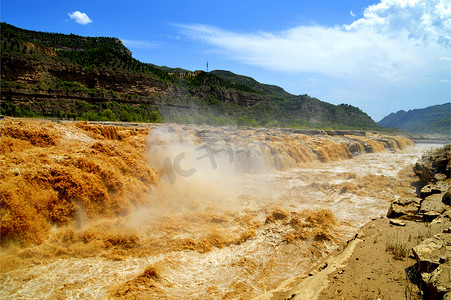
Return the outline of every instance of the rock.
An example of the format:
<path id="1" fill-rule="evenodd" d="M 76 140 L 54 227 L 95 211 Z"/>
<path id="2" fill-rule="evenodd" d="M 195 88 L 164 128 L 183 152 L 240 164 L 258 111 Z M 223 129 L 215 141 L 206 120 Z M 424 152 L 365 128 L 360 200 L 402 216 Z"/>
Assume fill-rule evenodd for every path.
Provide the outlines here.
<path id="1" fill-rule="evenodd" d="M 393 219 L 391 221 L 390 219 L 390 224 L 398 226 L 405 226 L 407 225 L 403 222 L 399 220 Z"/>
<path id="2" fill-rule="evenodd" d="M 421 203 L 420 209 L 419 212 L 425 214 L 423 213 L 432 212 L 436 212 L 440 214 L 446 210 L 446 206 L 442 201 L 442 195 L 440 194 L 433 194 L 431 195 L 426 197 Z"/>
<path id="3" fill-rule="evenodd" d="M 356 238 L 362 239 L 366 236 L 365 235 L 363 232 L 364 231 L 360 232 L 356 234 Z"/>
<path id="4" fill-rule="evenodd" d="M 451 300 L 451 292 L 448 292 L 444 295 L 443 300 Z"/>
<path id="5" fill-rule="evenodd" d="M 326 262 L 323 262 L 325 263 L 321 265 L 318 270 L 320 271 L 326 268 L 327 268 L 328 264 L 327 260 Z"/>
<path id="6" fill-rule="evenodd" d="M 451 180 L 448 179 L 443 181 L 438 181 L 433 184 L 433 188 L 440 190 L 441 193 L 446 193 L 450 188 L 451 190 Z"/>
<path id="7" fill-rule="evenodd" d="M 415 165 L 413 169 L 416 175 L 418 175 L 423 182 L 428 182 L 432 180 L 433 176 L 434 168 L 433 169 L 432 164 L 430 161 L 430 157 L 428 157 L 426 153 Z"/>
<path id="8" fill-rule="evenodd" d="M 308 276 L 313 276 L 319 272 L 316 270 L 311 270 L 313 271 L 309 272 Z"/>
<path id="9" fill-rule="evenodd" d="M 444 193 L 442 198 L 442 202 L 447 205 L 451 205 L 451 188 L 447 188 L 449 189 Z"/>
<path id="10" fill-rule="evenodd" d="M 430 232 L 437 232 L 444 231 L 451 227 L 451 207 L 449 207 L 445 212 L 441 214 L 437 217 L 433 219 L 431 223 L 427 226 L 430 227 L 432 231 Z"/>
<path id="11" fill-rule="evenodd" d="M 365 151 L 364 147 L 360 144 L 360 143 L 356 142 L 351 144 L 348 146 L 349 151 L 354 155 L 357 155 L 361 153 L 364 153 Z"/>
<path id="12" fill-rule="evenodd" d="M 447 151 L 437 156 L 433 162 L 434 166 L 435 165 L 439 172 L 444 173 L 446 172 L 446 168 L 447 169 L 450 162 L 451 155 L 451 151 Z"/>
<path id="13" fill-rule="evenodd" d="M 430 227 L 434 225 L 440 225 L 441 227 L 445 226 L 449 223 L 451 225 L 450 219 L 446 215 L 442 214 L 436 218 L 432 221 L 430 223 L 428 226 Z"/>
<path id="14" fill-rule="evenodd" d="M 414 167 L 414 171 L 426 185 L 420 190 L 420 197 L 424 199 L 421 203 L 419 210 L 423 217 L 423 221 L 431 222 L 428 226 L 430 232 L 443 232 L 427 239 L 418 245 L 412 248 L 413 256 L 416 258 L 421 277 L 424 294 L 423 299 L 446 299 L 451 300 L 451 209 L 449 205 L 451 204 L 451 180 L 449 179 L 451 166 L 451 146 L 449 145 L 434 152 L 431 151 L 423 156 Z M 401 212 L 401 209 L 392 204 L 391 213 Z"/>
<path id="15" fill-rule="evenodd" d="M 388 218 L 397 218 L 401 217 L 404 219 L 415 219 L 415 216 L 418 211 L 419 207 L 419 203 L 421 199 L 417 198 L 409 197 L 404 197 L 393 201 L 388 210 L 387 215 Z"/>
<path id="16" fill-rule="evenodd" d="M 442 264 L 433 271 L 430 275 L 427 281 L 425 281 L 426 286 L 425 297 L 427 299 L 444 299 L 444 295 L 451 292 L 451 260 L 446 263 Z"/>
<path id="17" fill-rule="evenodd" d="M 425 183 L 433 181 L 442 180 L 449 178 L 450 174 L 449 174 L 451 158 L 451 146 L 448 145 L 436 151 L 430 151 L 423 155 L 421 159 L 416 163 L 413 169 L 414 171 L 420 178 Z M 436 176 L 438 174 L 444 174 L 445 176 L 440 175 Z"/>
<path id="18" fill-rule="evenodd" d="M 446 243 L 450 243 L 451 239 L 448 237 L 445 243 L 442 239 L 443 236 L 450 235 L 448 234 L 438 234 L 431 238 L 428 238 L 418 245 L 412 248 L 413 253 L 417 261 L 421 273 L 429 273 L 435 270 L 439 265 L 447 260 L 447 250 Z"/>
<path id="19" fill-rule="evenodd" d="M 440 213 L 438 212 L 432 211 L 428 211 L 430 212 L 423 213 L 422 218 L 423 222 L 430 222 L 435 221 L 439 216 L 440 218 Z"/>
<path id="20" fill-rule="evenodd" d="M 442 173 L 436 173 L 438 174 L 434 174 L 434 180 L 437 181 L 443 181 L 447 179 L 447 178 L 446 174 Z"/>
<path id="21" fill-rule="evenodd" d="M 424 199 L 429 196 L 435 194 L 440 194 L 442 191 L 434 185 L 432 184 L 428 184 L 421 189 L 420 193 L 420 197 L 423 199 Z"/>
<path id="22" fill-rule="evenodd" d="M 395 200 L 394 203 L 396 203 L 400 205 L 404 206 L 412 204 L 419 206 L 420 202 L 421 204 L 421 199 L 416 197 L 400 197 L 400 198 Z"/>
<path id="23" fill-rule="evenodd" d="M 428 226 L 428 230 L 429 232 L 440 233 L 451 233 L 451 215 L 448 215 L 448 213 L 451 214 L 451 209 L 447 212 L 446 212 L 433 220 Z"/>

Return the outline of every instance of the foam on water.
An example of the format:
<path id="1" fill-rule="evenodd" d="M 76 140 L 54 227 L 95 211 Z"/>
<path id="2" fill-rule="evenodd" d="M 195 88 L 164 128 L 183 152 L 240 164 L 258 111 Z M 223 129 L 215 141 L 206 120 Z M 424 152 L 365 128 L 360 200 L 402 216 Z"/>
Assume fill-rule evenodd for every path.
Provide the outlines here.
<path id="1" fill-rule="evenodd" d="M 127 214 L 93 219 L 78 212 L 78 221 L 67 226 L 53 227 L 47 239 L 41 245 L 19 248 L 5 249 L 0 256 L 3 266 L 10 266 L 0 273 L 0 298 L 5 299 L 30 298 L 65 298 L 72 299 L 111 298 L 218 299 L 250 298 L 276 286 L 286 278 L 299 275 L 305 271 L 319 258 L 325 255 L 352 236 L 359 227 L 370 219 L 385 214 L 390 200 L 394 197 L 413 194 L 415 190 L 410 184 L 415 178 L 407 170 L 430 146 L 421 145 L 401 150 L 362 154 L 348 160 L 350 153 L 339 141 L 324 141 L 301 135 L 293 136 L 281 136 L 241 132 L 242 140 L 224 129 L 209 135 L 203 131 L 166 129 L 152 131 L 148 139 L 149 161 L 162 178 L 146 194 L 149 198 L 137 200 Z M 246 139 L 251 139 L 257 145 L 252 150 L 242 146 Z M 205 140 L 215 140 L 211 148 L 200 148 Z M 378 149 L 382 146 L 373 140 L 361 139 Z M 231 151 L 228 143 L 238 138 Z M 73 128 L 71 132 L 72 137 L 80 133 Z"/>

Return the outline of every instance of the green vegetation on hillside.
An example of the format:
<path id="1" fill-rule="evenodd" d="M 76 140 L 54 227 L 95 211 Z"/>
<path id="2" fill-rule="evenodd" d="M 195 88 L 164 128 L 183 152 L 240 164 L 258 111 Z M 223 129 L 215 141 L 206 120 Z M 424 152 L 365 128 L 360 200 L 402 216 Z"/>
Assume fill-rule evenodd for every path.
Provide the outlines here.
<path id="1" fill-rule="evenodd" d="M 35 116 L 97 120 L 120 120 L 125 121 L 195 123 L 218 125 L 227 125 L 340 129 L 345 128 L 374 129 L 378 126 L 369 116 L 356 107 L 344 104 L 336 106 L 306 95 L 293 96 L 277 86 L 262 84 L 251 78 L 227 71 L 193 72 L 179 68 L 160 67 L 134 59 L 119 39 L 103 37 L 86 37 L 70 34 L 47 33 L 21 29 L 1 22 L 2 84 L 2 97 L 1 110 L 2 114 L 16 116 Z"/>
<path id="2" fill-rule="evenodd" d="M 47 59 L 49 56 L 61 60 L 66 59 L 70 62 L 81 66 L 87 69 L 122 71 L 128 71 L 142 73 L 152 73 L 163 80 L 170 81 L 173 79 L 168 74 L 160 69 L 132 58 L 131 53 L 122 43 L 119 39 L 106 37 L 84 37 L 72 34 L 68 35 L 64 34 L 40 32 L 22 29 L 16 27 L 5 23 L 1 23 L 1 49 L 2 53 L 26 56 L 31 56 L 35 58 Z"/>
<path id="3" fill-rule="evenodd" d="M 22 105 L 16 105 L 10 101 L 2 101 L 1 110 L 1 114 L 16 117 L 46 117 L 64 119 L 100 121 L 113 121 L 136 122 L 151 122 L 158 123 L 163 121 L 158 110 L 154 110 L 151 106 L 142 105 L 136 106 L 118 103 L 114 101 L 110 102 L 91 103 L 81 100 L 76 100 L 74 103 L 74 108 L 62 109 L 55 111 L 54 113 L 42 112 L 28 104 Z"/>
<path id="4" fill-rule="evenodd" d="M 427 133 L 429 134 L 434 133 L 447 135 L 451 135 L 451 103 L 444 103 L 446 104 L 432 106 L 422 109 L 417 109 L 406 111 L 402 110 L 387 116 L 377 123 L 379 126 L 386 127 L 399 128 L 403 130 L 415 133 Z"/>

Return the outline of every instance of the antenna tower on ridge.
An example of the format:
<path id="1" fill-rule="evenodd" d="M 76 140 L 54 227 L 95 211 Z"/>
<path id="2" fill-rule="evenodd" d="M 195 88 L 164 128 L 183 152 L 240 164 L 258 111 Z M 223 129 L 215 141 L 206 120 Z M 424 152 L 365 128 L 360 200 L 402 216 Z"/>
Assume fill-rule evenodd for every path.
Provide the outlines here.
<path id="1" fill-rule="evenodd" d="M 206 63 L 206 71 L 208 74 L 208 60 Z"/>

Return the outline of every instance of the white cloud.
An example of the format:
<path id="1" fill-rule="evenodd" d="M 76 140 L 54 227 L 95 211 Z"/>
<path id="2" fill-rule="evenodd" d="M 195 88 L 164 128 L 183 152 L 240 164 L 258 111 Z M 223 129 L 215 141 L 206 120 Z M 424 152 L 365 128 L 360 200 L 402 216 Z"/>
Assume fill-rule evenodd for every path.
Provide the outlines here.
<path id="1" fill-rule="evenodd" d="M 355 15 L 351 9 L 350 14 L 352 17 L 355 17 Z"/>
<path id="2" fill-rule="evenodd" d="M 194 39 L 205 41 L 232 59 L 273 70 L 297 72 L 309 72 L 325 74 L 333 76 L 351 76 L 355 74 L 369 73 L 392 80 L 402 75 L 404 71 L 410 72 L 414 69 L 421 69 L 432 60 L 437 64 L 440 57 L 447 53 L 451 45 L 450 38 L 451 28 L 445 29 L 450 20 L 446 17 L 449 13 L 442 1 L 421 0 L 386 0 L 378 4 L 368 7 L 364 13 L 364 17 L 350 24 L 337 27 L 311 26 L 300 26 L 276 33 L 262 32 L 245 34 L 228 31 L 206 25 L 181 25 L 184 34 Z"/>
<path id="3" fill-rule="evenodd" d="M 405 96 L 404 102 L 415 101 L 415 96 L 420 101 L 443 101 L 443 90 L 434 85 L 442 79 L 449 77 L 450 65 L 443 62 L 443 57 L 449 57 L 451 46 L 451 5 L 449 0 L 384 0 L 365 9 L 363 17 L 350 24 L 332 27 L 315 25 L 309 26 L 300 26 L 277 32 L 255 32 L 247 33 L 230 31 L 202 24 L 188 25 L 178 25 L 184 35 L 192 39 L 202 41 L 212 46 L 218 53 L 230 59 L 272 71 L 296 74 L 317 74 L 323 78 L 322 84 L 318 83 L 317 89 L 327 89 L 335 79 L 349 87 L 348 93 L 349 97 L 342 101 L 351 101 L 354 96 L 354 104 L 366 97 L 368 101 L 373 101 L 372 106 L 385 104 L 375 104 L 375 101 L 387 101 L 387 108 L 391 105 L 390 101 L 394 99 L 398 100 Z M 333 98 L 335 95 L 331 91 L 326 97 Z"/>
<path id="4" fill-rule="evenodd" d="M 365 29 L 349 31 L 339 27 L 305 26 L 296 27 L 276 34 L 263 32 L 252 34 L 235 33 L 204 25 L 188 25 L 183 27 L 186 34 L 192 38 L 202 40 L 214 46 L 232 59 L 271 70 L 280 71 L 317 73 L 341 77 L 358 76 L 369 74 L 393 80 L 397 77 L 400 68 L 410 69 L 423 60 L 422 56 L 429 52 L 437 51 L 436 47 L 432 46 L 428 49 L 416 47 L 417 41 L 409 39 L 407 33 L 403 32 L 398 34 L 395 39 L 381 33 Z"/>
<path id="5" fill-rule="evenodd" d="M 414 39 L 424 44 L 428 44 L 434 42 L 446 47 L 451 47 L 451 2 L 448 0 L 383 0 L 381 3 L 369 6 L 364 12 L 364 17 L 354 22 L 350 25 L 345 25 L 344 28 L 349 31 L 355 30 L 370 29 L 377 32 L 393 36 L 400 32 L 408 32 L 410 39 Z"/>
<path id="6" fill-rule="evenodd" d="M 68 13 L 69 17 L 79 24 L 84 25 L 91 23 L 92 23 L 92 20 L 87 16 L 88 15 L 79 11 L 75 11 L 71 13 Z"/>

